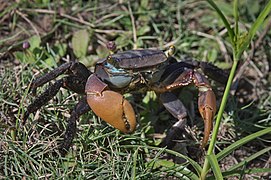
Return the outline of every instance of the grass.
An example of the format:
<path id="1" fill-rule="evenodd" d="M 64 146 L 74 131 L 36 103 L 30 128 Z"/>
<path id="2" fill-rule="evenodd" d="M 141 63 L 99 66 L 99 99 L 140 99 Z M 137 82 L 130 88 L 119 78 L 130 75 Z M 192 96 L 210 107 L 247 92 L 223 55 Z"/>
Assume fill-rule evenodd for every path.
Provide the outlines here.
<path id="1" fill-rule="evenodd" d="M 72 1 L 37 1 L 33 3 L 22 1 L 18 3 L 4 2 L 0 16 L 0 62 L 1 87 L 0 92 L 1 112 L 0 131 L 0 179 L 7 177 L 11 179 L 23 178 L 82 179 L 181 179 L 185 178 L 197 179 L 202 171 L 204 155 L 200 157 L 194 157 L 190 154 L 182 154 L 177 151 L 162 149 L 157 146 L 162 139 L 156 137 L 154 133 L 158 123 L 166 124 L 171 121 L 171 117 L 165 112 L 159 112 L 159 104 L 153 93 L 143 94 L 139 99 L 128 94 L 128 98 L 133 104 L 140 120 L 140 126 L 133 135 L 125 135 L 112 128 L 90 112 L 82 117 L 78 123 L 78 130 L 71 153 L 64 157 L 60 156 L 57 148 L 65 129 L 69 113 L 80 97 L 73 93 L 62 89 L 53 100 L 29 118 L 25 126 L 21 126 L 21 119 L 26 107 L 36 98 L 29 91 L 29 85 L 33 78 L 53 69 L 64 61 L 62 57 L 71 57 L 73 51 L 77 59 L 92 68 L 97 60 L 108 55 L 104 44 L 109 40 L 115 40 L 121 50 L 156 47 L 164 49 L 174 44 L 177 50 L 175 56 L 179 59 L 189 56 L 205 61 L 211 62 L 222 68 L 227 69 L 232 65 L 231 57 L 233 53 L 223 23 L 207 3 L 203 1 L 169 2 L 140 1 L 140 3 L 120 3 L 105 1 L 85 2 L 76 0 Z M 270 155 L 270 135 L 263 135 L 269 132 L 271 108 L 270 79 L 268 61 L 270 57 L 270 32 L 266 32 L 266 36 L 260 37 L 268 26 L 270 17 L 256 33 L 255 42 L 260 42 L 256 49 L 249 47 L 242 58 L 242 62 L 249 62 L 245 67 L 246 71 L 238 71 L 236 76 L 241 75 L 237 88 L 231 90 L 236 96 L 229 96 L 228 102 L 223 113 L 215 151 L 216 156 L 209 157 L 212 162 L 212 167 L 216 167 L 216 159 L 224 177 L 233 176 L 241 178 L 255 177 L 266 177 L 270 170 L 267 162 Z M 264 1 L 259 1 L 239 2 L 239 18 L 241 26 L 238 31 L 244 33 L 252 24 L 265 5 Z M 189 107 L 191 117 L 195 117 L 191 125 L 199 142 L 202 131 L 202 123 L 198 114 Z M 229 22 L 234 22 L 233 5 L 221 0 L 218 5 L 226 16 Z M 213 82 L 218 99 L 222 98 L 223 86 Z M 196 106 L 196 98 L 182 98 L 187 106 Z M 185 158 L 188 162 L 176 164 L 170 159 L 164 157 Z M 226 155 L 232 157 L 238 163 L 232 167 L 225 159 Z M 23 49 L 21 43 L 27 40 L 32 46 L 28 49 Z M 236 153 L 241 151 L 244 155 L 247 163 L 242 162 L 242 157 Z M 190 94 L 197 95 L 190 89 L 184 89 Z M 38 94 L 45 90 L 45 86 L 38 89 Z M 210 173 L 207 178 L 215 178 Z M 260 171 L 264 173 L 255 174 Z"/>

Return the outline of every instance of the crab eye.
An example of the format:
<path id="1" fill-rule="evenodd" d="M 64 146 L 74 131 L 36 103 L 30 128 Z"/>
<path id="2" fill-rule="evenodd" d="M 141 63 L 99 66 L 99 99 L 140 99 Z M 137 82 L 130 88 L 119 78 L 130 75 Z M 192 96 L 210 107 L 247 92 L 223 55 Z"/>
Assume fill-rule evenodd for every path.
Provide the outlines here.
<path id="1" fill-rule="evenodd" d="M 175 48 L 172 44 L 167 51 L 165 53 L 167 57 L 173 56 L 175 52 Z"/>
<path id="2" fill-rule="evenodd" d="M 108 63 L 117 68 L 119 67 L 119 64 L 117 60 L 115 59 L 110 55 L 107 57 L 107 63 Z"/>

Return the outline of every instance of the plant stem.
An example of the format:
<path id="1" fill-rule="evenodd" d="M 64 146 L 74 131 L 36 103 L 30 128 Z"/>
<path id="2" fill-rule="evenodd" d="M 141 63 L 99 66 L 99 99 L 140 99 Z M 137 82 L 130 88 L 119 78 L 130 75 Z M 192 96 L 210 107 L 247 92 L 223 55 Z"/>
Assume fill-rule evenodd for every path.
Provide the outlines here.
<path id="1" fill-rule="evenodd" d="M 223 96 L 221 104 L 218 112 L 214 129 L 212 136 L 212 138 L 209 145 L 207 153 L 207 156 L 213 154 L 213 152 L 215 145 L 220 124 L 222 117 L 227 101 L 230 90 L 234 76 L 237 66 L 239 57 L 236 54 L 238 53 L 235 53 L 234 57 L 233 57 L 234 59 L 232 67 L 230 73 L 225 90 Z M 203 168 L 201 175 L 201 179 L 205 179 L 206 176 L 210 167 L 209 163 L 207 158 L 206 157 Z"/>

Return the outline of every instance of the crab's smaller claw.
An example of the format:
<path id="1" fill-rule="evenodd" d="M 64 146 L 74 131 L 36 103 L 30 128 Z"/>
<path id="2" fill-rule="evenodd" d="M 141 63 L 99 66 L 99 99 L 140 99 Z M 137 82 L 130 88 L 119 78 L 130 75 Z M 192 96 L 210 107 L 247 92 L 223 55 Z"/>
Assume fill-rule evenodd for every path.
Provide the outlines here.
<path id="1" fill-rule="evenodd" d="M 202 143 L 202 147 L 205 147 L 208 141 L 210 133 L 212 129 L 212 122 L 214 118 L 214 116 L 216 112 L 216 99 L 213 91 L 211 90 L 206 90 L 208 91 L 200 92 L 199 91 L 199 96 L 198 101 L 199 111 L 204 121 L 204 135 Z"/>
<path id="2" fill-rule="evenodd" d="M 95 114 L 114 127 L 118 129 L 124 133 L 131 133 L 135 130 L 136 124 L 136 119 L 134 110 L 130 103 L 120 94 L 111 90 L 109 90 L 107 84 L 103 83 L 96 75 L 91 75 L 88 79 L 85 89 L 87 96 L 87 101 L 90 107 Z"/>
<path id="3" fill-rule="evenodd" d="M 208 141 L 210 133 L 212 129 L 212 122 L 214 118 L 216 111 L 216 98 L 214 93 L 207 79 L 203 76 L 196 72 L 194 74 L 194 82 L 196 86 L 197 86 L 199 91 L 198 104 L 199 111 L 204 121 L 204 135 L 202 143 L 201 147 L 202 145 L 203 149 L 206 145 Z"/>

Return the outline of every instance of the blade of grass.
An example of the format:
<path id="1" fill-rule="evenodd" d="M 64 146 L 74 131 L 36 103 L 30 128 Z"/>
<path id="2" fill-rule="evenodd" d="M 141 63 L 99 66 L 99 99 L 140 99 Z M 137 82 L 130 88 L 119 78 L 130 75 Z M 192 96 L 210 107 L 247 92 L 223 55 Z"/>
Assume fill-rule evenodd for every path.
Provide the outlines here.
<path id="1" fill-rule="evenodd" d="M 138 148 L 137 148 L 133 155 L 133 165 L 131 174 L 131 178 L 132 180 L 136 179 L 136 168 L 138 153 Z"/>
<path id="2" fill-rule="evenodd" d="M 148 163 L 150 165 L 147 165 L 153 167 L 151 168 L 157 169 L 159 167 L 165 167 L 170 170 L 166 172 L 177 174 L 175 176 L 183 179 L 198 180 L 199 177 L 193 172 L 192 171 L 188 169 L 186 165 L 175 164 L 175 163 L 169 160 L 159 159 L 158 159 L 162 152 L 161 150 L 161 153 L 157 153 L 160 154 L 152 162 Z"/>
<path id="3" fill-rule="evenodd" d="M 199 176 L 202 170 L 201 166 L 195 161 L 192 159 L 186 156 L 175 151 L 163 148 L 149 146 L 133 145 L 125 145 L 121 147 L 130 148 L 145 148 L 157 150 L 161 151 L 161 150 L 165 152 L 176 156 L 184 159 L 188 161 L 193 167 L 196 170 L 197 172 Z"/>
<path id="4" fill-rule="evenodd" d="M 245 163 L 247 163 L 258 157 L 267 152 L 271 150 L 271 147 L 266 147 L 268 148 L 265 148 L 258 152 L 254 154 L 243 160 L 239 163 L 233 166 L 226 171 L 231 171 L 236 170 L 240 167 L 245 165 Z"/>
<path id="5" fill-rule="evenodd" d="M 239 176 L 241 174 L 249 174 L 264 173 L 269 173 L 271 172 L 271 168 L 254 168 L 252 169 L 240 170 L 236 170 L 228 172 L 223 172 L 222 174 L 224 178 L 234 176 Z M 215 180 L 216 178 L 215 176 L 211 176 L 206 178 L 208 180 Z"/>
<path id="6" fill-rule="evenodd" d="M 207 157 L 213 171 L 216 178 L 216 179 L 223 180 L 223 177 L 218 163 L 217 159 L 214 154 L 210 154 L 212 155 L 208 155 Z"/>
<path id="7" fill-rule="evenodd" d="M 196 174 L 189 170 L 187 170 L 187 168 L 183 166 L 181 166 L 177 169 L 175 170 L 177 171 L 176 174 L 179 174 L 180 179 L 181 178 L 187 177 L 187 179 L 194 180 L 198 180 L 199 178 Z"/>
<path id="8" fill-rule="evenodd" d="M 239 20 L 238 5 L 238 0 L 235 0 L 234 3 L 234 11 L 235 25 L 235 34 L 236 36 L 234 37 L 238 37 L 239 35 L 239 28 L 238 24 Z M 236 42 L 236 39 L 235 40 Z"/>
<path id="9" fill-rule="evenodd" d="M 234 40 L 235 34 L 230 25 L 228 21 L 222 12 L 217 6 L 214 2 L 213 0 L 207 0 L 207 1 L 216 11 L 220 17 L 224 24 L 227 30 L 232 43 L 234 42 Z"/>
<path id="10" fill-rule="evenodd" d="M 271 127 L 267 128 L 263 130 L 257 132 L 247 136 L 244 138 L 243 138 L 232 144 L 228 147 L 223 150 L 216 155 L 216 156 L 218 160 L 218 161 L 222 159 L 229 154 L 234 150 L 246 143 L 256 138 L 268 133 L 271 133 Z"/>
<path id="11" fill-rule="evenodd" d="M 263 23 L 263 22 L 265 19 L 269 14 L 271 10 L 271 0 L 269 0 L 269 1 L 265 7 L 261 12 L 259 16 L 258 16 L 256 20 L 251 27 L 244 41 L 244 43 L 240 44 L 240 49 L 238 51 L 238 56 L 240 57 L 243 52 L 248 46 L 251 41 L 259 28 Z"/>

